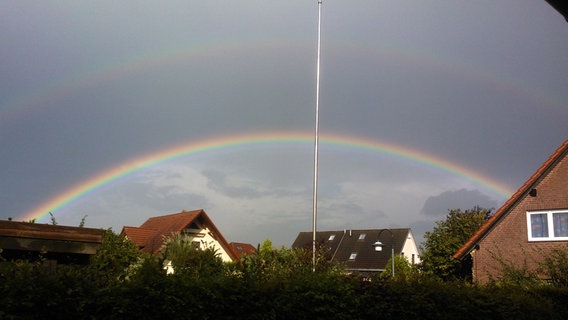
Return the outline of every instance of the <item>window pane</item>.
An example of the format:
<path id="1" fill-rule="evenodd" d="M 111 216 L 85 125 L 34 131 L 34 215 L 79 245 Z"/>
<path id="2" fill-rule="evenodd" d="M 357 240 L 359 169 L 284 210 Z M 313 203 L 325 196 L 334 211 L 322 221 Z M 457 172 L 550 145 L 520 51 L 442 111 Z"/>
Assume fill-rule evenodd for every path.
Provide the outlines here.
<path id="1" fill-rule="evenodd" d="M 548 229 L 547 214 L 531 214 L 531 235 L 533 238 L 548 237 Z"/>
<path id="2" fill-rule="evenodd" d="M 553 213 L 554 237 L 568 237 L 568 212 L 560 212 L 558 213 Z"/>

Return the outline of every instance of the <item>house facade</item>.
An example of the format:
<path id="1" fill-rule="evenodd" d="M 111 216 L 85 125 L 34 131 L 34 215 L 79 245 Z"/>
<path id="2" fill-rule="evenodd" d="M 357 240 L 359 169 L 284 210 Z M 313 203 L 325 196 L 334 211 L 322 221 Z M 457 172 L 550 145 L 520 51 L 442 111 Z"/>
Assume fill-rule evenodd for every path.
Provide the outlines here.
<path id="1" fill-rule="evenodd" d="M 140 227 L 131 227 L 127 226 L 123 227 L 121 234 L 131 240 L 139 247 L 142 252 L 147 252 L 153 254 L 159 253 L 167 237 L 180 233 L 189 236 L 196 246 L 203 248 L 212 248 L 216 249 L 222 260 L 227 262 L 238 259 L 236 255 L 229 244 L 204 210 L 183 211 L 179 213 L 148 218 Z"/>
<path id="2" fill-rule="evenodd" d="M 547 255 L 555 248 L 568 248 L 568 139 L 546 161 L 490 219 L 454 254 L 454 258 L 471 261 L 474 282 L 485 283 L 501 276 L 504 264 L 533 271 L 537 270 L 542 261 L 542 257 Z"/>
<path id="3" fill-rule="evenodd" d="M 419 252 L 413 235 L 410 228 L 402 228 L 398 229 L 377 229 L 355 230 L 325 231 L 318 231 L 316 234 L 316 242 L 318 246 L 325 246 L 329 260 L 337 262 L 345 266 L 348 271 L 362 273 L 367 273 L 380 272 L 384 271 L 392 255 L 391 248 L 392 243 L 395 255 L 403 255 L 411 264 L 418 264 L 420 260 Z M 313 232 L 300 232 L 292 245 L 295 248 L 307 248 L 311 249 L 313 244 Z M 382 243 L 382 250 L 378 252 L 377 242 Z"/>

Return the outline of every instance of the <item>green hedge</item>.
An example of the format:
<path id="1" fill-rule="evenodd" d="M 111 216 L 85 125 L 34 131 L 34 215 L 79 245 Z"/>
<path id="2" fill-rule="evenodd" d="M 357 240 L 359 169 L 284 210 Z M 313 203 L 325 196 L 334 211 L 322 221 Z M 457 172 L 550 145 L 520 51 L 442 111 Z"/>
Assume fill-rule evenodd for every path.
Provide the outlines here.
<path id="1" fill-rule="evenodd" d="M 247 280 L 234 276 L 221 276 L 194 278 L 163 274 L 158 272 L 127 280 L 110 281 L 101 275 L 86 268 L 73 267 L 61 268 L 55 273 L 46 273 L 22 264 L 18 265 L 5 263 L 0 268 L 0 319 L 35 319 L 43 318 L 66 319 L 157 319 L 400 319 L 568 319 L 568 289 L 549 287 L 524 288 L 489 286 L 479 287 L 456 282 L 445 282 L 424 278 L 401 281 L 378 279 L 369 282 L 356 278 L 318 273 L 300 274 L 296 277 L 260 282 Z"/>

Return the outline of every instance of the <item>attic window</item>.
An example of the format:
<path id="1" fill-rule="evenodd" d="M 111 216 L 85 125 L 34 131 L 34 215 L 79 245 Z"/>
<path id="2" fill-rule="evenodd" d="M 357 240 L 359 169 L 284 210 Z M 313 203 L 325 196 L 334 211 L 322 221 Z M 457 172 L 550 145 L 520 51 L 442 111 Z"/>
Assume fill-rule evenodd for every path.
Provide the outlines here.
<path id="1" fill-rule="evenodd" d="M 357 254 L 358 253 L 354 252 L 350 254 L 349 259 L 350 260 L 355 260 L 357 255 Z"/>
<path id="2" fill-rule="evenodd" d="M 329 236 L 328 241 L 333 241 L 335 237 L 335 234 L 333 234 Z"/>
<path id="3" fill-rule="evenodd" d="M 568 240 L 568 211 L 564 210 L 565 211 L 547 211 L 527 212 L 527 221 L 528 237 L 529 241 L 563 241 Z"/>
<path id="4" fill-rule="evenodd" d="M 367 234 L 363 233 L 359 235 L 358 240 L 364 240 L 366 236 L 366 235 Z"/>

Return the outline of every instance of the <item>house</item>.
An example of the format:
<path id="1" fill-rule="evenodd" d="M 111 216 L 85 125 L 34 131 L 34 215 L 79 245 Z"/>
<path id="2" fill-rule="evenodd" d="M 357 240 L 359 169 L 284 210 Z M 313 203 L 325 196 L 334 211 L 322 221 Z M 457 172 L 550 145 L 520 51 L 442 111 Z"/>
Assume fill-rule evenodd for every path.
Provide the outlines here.
<path id="1" fill-rule="evenodd" d="M 391 257 L 391 243 L 393 246 L 395 255 L 402 255 L 412 264 L 420 263 L 419 252 L 410 228 L 401 228 L 399 229 L 378 229 L 356 230 L 328 231 L 320 231 L 316 232 L 316 244 L 325 246 L 327 250 L 330 261 L 338 262 L 344 265 L 348 271 L 364 273 L 373 272 L 380 272 L 384 271 Z M 313 245 L 313 232 L 300 232 L 292 245 L 293 248 L 307 248 L 311 249 Z M 379 243 L 383 245 L 382 251 L 379 251 Z"/>
<path id="2" fill-rule="evenodd" d="M 223 261 L 234 261 L 238 258 L 231 248 L 229 244 L 203 209 L 191 211 L 183 211 L 178 213 L 160 216 L 150 218 L 139 227 L 124 226 L 121 233 L 136 244 L 142 252 L 157 254 L 161 249 L 166 238 L 174 234 L 181 233 L 190 237 L 195 244 L 200 247 L 215 248 L 220 255 Z"/>
<path id="3" fill-rule="evenodd" d="M 256 252 L 256 248 L 250 244 L 248 243 L 231 242 L 229 245 L 230 245 L 232 249 L 235 254 L 239 259 L 244 255 L 250 255 Z"/>
<path id="4" fill-rule="evenodd" d="M 455 258 L 472 264 L 473 280 L 479 283 L 485 283 L 502 275 L 502 267 L 503 263 L 517 267 L 535 271 L 541 262 L 542 256 L 556 248 L 568 246 L 568 142 L 567 139 L 543 164 L 481 228 L 454 254 Z"/>
<path id="5" fill-rule="evenodd" d="M 84 265 L 89 263 L 89 258 L 98 251 L 101 245 L 104 233 L 104 230 L 100 229 L 54 225 L 32 223 L 0 220 L 0 256 L 7 260 L 21 260 L 36 261 L 42 258 L 50 267 L 54 267 L 58 264 L 80 264 Z"/>

